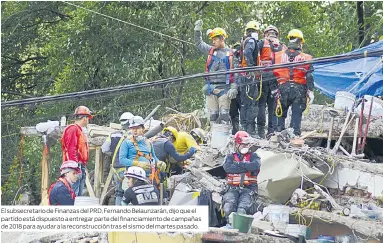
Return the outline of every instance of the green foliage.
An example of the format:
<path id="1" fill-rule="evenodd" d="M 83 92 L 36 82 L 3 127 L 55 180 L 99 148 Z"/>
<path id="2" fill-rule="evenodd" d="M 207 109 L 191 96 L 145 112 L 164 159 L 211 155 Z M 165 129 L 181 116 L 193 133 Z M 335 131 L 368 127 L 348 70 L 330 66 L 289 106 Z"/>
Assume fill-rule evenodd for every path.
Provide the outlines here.
<path id="1" fill-rule="evenodd" d="M 193 44 L 194 22 L 199 19 L 204 20 L 203 33 L 209 28 L 220 27 L 225 28 L 229 35 L 227 44 L 232 45 L 241 38 L 244 31 L 243 27 L 250 20 L 260 20 L 263 29 L 271 23 L 280 29 L 280 39 L 285 42 L 285 37 L 290 29 L 297 28 L 302 30 L 306 40 L 304 51 L 316 57 L 320 57 L 344 53 L 358 47 L 358 25 L 355 2 L 197 2 L 70 2 L 80 6 L 120 20 L 112 19 L 63 2 L 52 2 L 4 1 L 1 8 L 2 38 L 1 54 L 2 68 L 2 101 L 18 99 L 33 96 L 44 96 L 138 83 L 203 72 L 206 56 L 200 54 Z M 39 199 L 42 144 L 39 138 L 26 138 L 23 153 L 23 171 L 31 171 L 20 179 L 21 164 L 14 162 L 19 160 L 18 149 L 20 128 L 24 126 L 32 126 L 50 119 L 59 120 L 62 115 L 69 116 L 78 104 L 85 104 L 96 112 L 94 123 L 104 125 L 112 121 L 117 122 L 120 114 L 127 110 L 144 116 L 158 104 L 162 105 L 156 116 L 164 115 L 166 106 L 185 112 L 200 108 L 204 105 L 204 98 L 200 91 L 203 84 L 203 79 L 195 79 L 186 81 L 180 85 L 169 85 L 116 95 L 109 94 L 95 98 L 78 100 L 70 99 L 59 102 L 2 109 L 2 174 L 13 173 L 6 177 L 1 177 L 3 192 L 2 203 L 11 203 L 19 185 L 29 183 L 37 204 Z M 364 2 L 365 16 L 365 37 L 364 45 L 383 37 L 383 3 L 378 2 Z M 56 145 L 52 147 L 51 182 L 56 178 L 61 160 L 60 147 Z M 316 103 L 325 103 L 330 101 L 316 92 Z M 188 42 L 181 42 L 138 27 L 149 29 Z"/>

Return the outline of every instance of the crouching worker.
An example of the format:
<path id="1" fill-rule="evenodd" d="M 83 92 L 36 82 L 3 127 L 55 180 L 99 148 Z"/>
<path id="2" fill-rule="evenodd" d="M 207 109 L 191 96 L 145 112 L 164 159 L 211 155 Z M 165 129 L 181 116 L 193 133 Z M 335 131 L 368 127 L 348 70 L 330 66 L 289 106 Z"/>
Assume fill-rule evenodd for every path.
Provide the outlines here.
<path id="1" fill-rule="evenodd" d="M 131 166 L 124 172 L 124 176 L 128 179 L 128 188 L 124 193 L 122 201 L 122 205 L 127 205 L 130 203 L 134 205 L 140 205 L 138 206 L 147 205 L 159 205 L 159 193 L 158 189 L 147 180 L 145 171 L 140 167 L 135 166 Z"/>
<path id="2" fill-rule="evenodd" d="M 229 219 L 229 215 L 233 212 L 244 214 L 254 214 L 255 200 L 258 193 L 257 177 L 260 170 L 260 159 L 255 152 L 249 152 L 249 148 L 251 141 L 251 139 L 248 133 L 243 131 L 240 131 L 235 134 L 235 148 L 236 152 L 226 156 L 223 167 L 227 174 L 226 175 L 228 186 L 224 195 L 223 194 L 222 206 L 228 225 L 225 227 L 230 228 Z"/>
<path id="3" fill-rule="evenodd" d="M 76 196 L 74 191 L 72 188 L 73 184 L 77 181 L 80 171 L 79 164 L 74 161 L 67 161 L 62 164 L 60 171 L 60 178 L 54 183 L 50 187 L 48 191 L 49 205 L 55 205 L 53 206 L 62 205 L 74 205 L 75 198 Z"/>

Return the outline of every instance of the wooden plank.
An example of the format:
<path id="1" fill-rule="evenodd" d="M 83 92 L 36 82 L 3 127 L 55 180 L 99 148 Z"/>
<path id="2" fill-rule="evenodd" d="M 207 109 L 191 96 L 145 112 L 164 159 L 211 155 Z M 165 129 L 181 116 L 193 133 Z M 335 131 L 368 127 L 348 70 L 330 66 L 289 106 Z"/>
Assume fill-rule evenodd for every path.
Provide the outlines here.
<path id="1" fill-rule="evenodd" d="M 100 199 L 100 205 L 103 205 L 106 195 L 108 191 L 109 186 L 113 177 L 113 169 L 110 169 L 109 173 L 103 188 Z"/>
<path id="2" fill-rule="evenodd" d="M 95 195 L 94 191 L 90 182 L 89 175 L 89 173 L 87 169 L 86 170 L 86 179 L 85 181 L 87 189 L 89 193 L 90 198 L 91 197 L 95 197 Z"/>
<path id="3" fill-rule="evenodd" d="M 48 168 L 49 158 L 49 146 L 45 143 L 43 146 L 43 152 L 41 164 L 42 171 L 41 176 L 41 198 L 43 198 L 47 197 L 48 193 L 49 183 L 49 172 Z"/>
<path id="4" fill-rule="evenodd" d="M 102 177 L 103 166 L 102 165 L 102 156 L 101 149 L 96 149 L 95 162 L 94 181 L 94 190 L 96 197 L 100 197 L 101 193 L 101 189 Z"/>

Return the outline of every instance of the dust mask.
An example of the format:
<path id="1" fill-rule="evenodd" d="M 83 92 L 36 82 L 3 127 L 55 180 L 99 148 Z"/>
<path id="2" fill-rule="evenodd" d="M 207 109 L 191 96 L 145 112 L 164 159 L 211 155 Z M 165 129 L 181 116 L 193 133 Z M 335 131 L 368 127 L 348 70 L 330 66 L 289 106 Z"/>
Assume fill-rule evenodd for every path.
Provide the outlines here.
<path id="1" fill-rule="evenodd" d="M 255 39 L 256 40 L 258 40 L 258 33 L 254 32 L 252 34 L 251 32 L 251 37 Z"/>
<path id="2" fill-rule="evenodd" d="M 245 148 L 240 149 L 240 153 L 243 154 L 247 154 L 249 152 L 249 148 L 245 147 Z"/>
<path id="3" fill-rule="evenodd" d="M 138 142 L 139 142 L 144 140 L 144 136 L 138 135 L 140 136 L 135 136 L 135 140 Z"/>

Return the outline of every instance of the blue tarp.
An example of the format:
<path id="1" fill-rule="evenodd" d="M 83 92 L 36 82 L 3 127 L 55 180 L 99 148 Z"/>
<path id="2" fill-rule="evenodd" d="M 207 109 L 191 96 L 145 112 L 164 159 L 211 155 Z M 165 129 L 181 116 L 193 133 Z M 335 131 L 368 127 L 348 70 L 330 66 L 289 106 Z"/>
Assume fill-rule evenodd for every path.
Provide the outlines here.
<path id="1" fill-rule="evenodd" d="M 314 64 L 314 70 L 313 74 L 316 88 L 329 97 L 334 98 L 337 91 L 347 91 L 352 93 L 358 97 L 365 95 L 379 96 L 383 96 L 383 71 L 382 56 L 380 57 L 370 57 L 357 59 L 346 61 L 337 61 L 324 63 Z M 379 50 L 383 50 L 383 40 L 345 54 L 365 53 L 363 52 L 367 51 L 367 57 L 369 52 Z"/>

